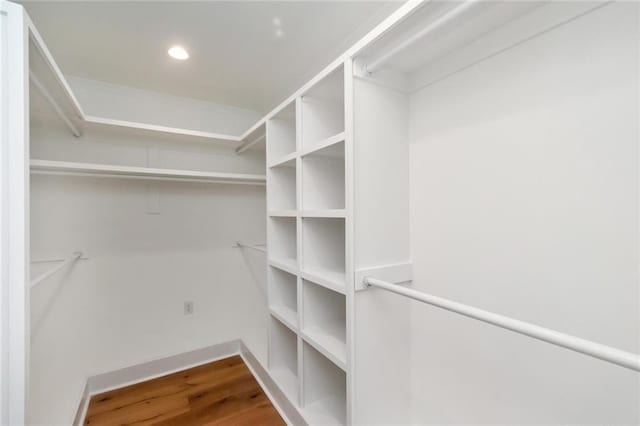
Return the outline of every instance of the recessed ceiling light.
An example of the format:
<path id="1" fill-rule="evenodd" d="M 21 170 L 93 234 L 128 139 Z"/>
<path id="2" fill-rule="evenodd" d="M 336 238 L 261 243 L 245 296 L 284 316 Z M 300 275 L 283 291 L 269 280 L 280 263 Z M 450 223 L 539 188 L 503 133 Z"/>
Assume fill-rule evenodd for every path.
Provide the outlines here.
<path id="1" fill-rule="evenodd" d="M 282 38 L 284 36 L 284 32 L 281 28 L 277 28 L 275 33 L 278 38 Z"/>
<path id="2" fill-rule="evenodd" d="M 183 47 L 179 46 L 173 46 L 168 50 L 168 54 L 173 58 L 179 60 L 185 60 L 189 58 L 189 54 L 188 53 Z"/>

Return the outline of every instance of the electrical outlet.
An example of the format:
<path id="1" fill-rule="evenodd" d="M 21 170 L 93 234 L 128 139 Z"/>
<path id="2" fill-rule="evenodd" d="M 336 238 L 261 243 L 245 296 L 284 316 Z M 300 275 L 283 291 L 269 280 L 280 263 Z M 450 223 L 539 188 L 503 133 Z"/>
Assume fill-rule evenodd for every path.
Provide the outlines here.
<path id="1" fill-rule="evenodd" d="M 194 302 L 192 301 L 185 301 L 184 304 L 184 315 L 192 315 L 194 312 Z"/>

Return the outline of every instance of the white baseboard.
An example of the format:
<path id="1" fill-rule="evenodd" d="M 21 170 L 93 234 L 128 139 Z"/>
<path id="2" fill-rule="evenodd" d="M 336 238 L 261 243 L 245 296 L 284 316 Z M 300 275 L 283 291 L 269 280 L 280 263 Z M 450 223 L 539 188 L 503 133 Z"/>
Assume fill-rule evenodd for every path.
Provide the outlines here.
<path id="1" fill-rule="evenodd" d="M 243 343 L 241 341 L 240 348 L 242 357 L 246 364 L 269 398 L 276 409 L 289 425 L 308 425 L 294 403 L 289 400 L 284 393 L 278 386 L 268 372 Z"/>
<path id="2" fill-rule="evenodd" d="M 208 363 L 235 355 L 240 355 L 275 407 L 289 425 L 307 425 L 294 404 L 288 399 L 275 383 L 266 370 L 244 344 L 240 339 L 219 344 L 146 362 L 112 371 L 91 376 L 87 379 L 85 387 L 79 402 L 73 425 L 79 426 L 84 423 L 86 414 L 91 396 L 111 390 L 124 387 Z"/>

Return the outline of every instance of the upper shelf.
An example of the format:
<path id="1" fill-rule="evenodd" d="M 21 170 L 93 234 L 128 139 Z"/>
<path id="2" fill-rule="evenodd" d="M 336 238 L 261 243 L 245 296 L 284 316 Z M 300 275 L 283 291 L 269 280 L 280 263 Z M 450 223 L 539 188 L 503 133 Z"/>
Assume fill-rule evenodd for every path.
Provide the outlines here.
<path id="1" fill-rule="evenodd" d="M 266 179 L 265 175 L 230 173 L 207 172 L 153 168 L 96 164 L 42 160 L 32 159 L 30 163 L 32 172 L 42 174 L 77 175 L 87 176 L 131 178 L 139 179 L 215 183 L 261 185 L 265 184 Z"/>
<path id="2" fill-rule="evenodd" d="M 97 128 L 107 128 L 137 134 L 141 132 L 171 137 L 179 136 L 181 140 L 196 141 L 204 141 L 230 145 L 237 148 L 238 154 L 254 146 L 264 138 L 264 126 L 257 126 L 249 133 L 245 135 L 229 135 L 199 130 L 175 127 L 109 118 L 90 115 L 85 112 L 40 35 L 33 23 L 29 21 L 30 37 L 29 63 L 31 87 L 40 95 L 40 99 L 50 105 L 55 112 L 75 136 L 80 137 L 84 129 Z"/>

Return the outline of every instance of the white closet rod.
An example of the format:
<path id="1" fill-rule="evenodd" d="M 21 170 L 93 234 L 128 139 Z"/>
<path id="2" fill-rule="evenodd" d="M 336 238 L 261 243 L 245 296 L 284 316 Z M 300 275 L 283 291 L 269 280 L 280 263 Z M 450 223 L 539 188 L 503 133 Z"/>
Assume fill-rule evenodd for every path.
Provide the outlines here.
<path id="1" fill-rule="evenodd" d="M 252 141 L 243 143 L 243 144 L 236 149 L 236 154 L 240 154 L 251 148 L 253 146 L 262 140 L 265 139 L 266 135 L 267 134 L 263 134 Z"/>
<path id="2" fill-rule="evenodd" d="M 445 25 L 480 1 L 481 0 L 467 0 L 460 5 L 446 13 L 433 22 L 378 58 L 374 60 L 365 66 L 365 70 L 370 74 L 376 72 L 381 68 L 395 56 L 429 34 Z"/>
<path id="3" fill-rule="evenodd" d="M 51 276 L 78 260 L 82 257 L 82 252 L 74 252 L 72 256 L 64 261 L 60 264 L 32 280 L 30 284 L 32 288 Z"/>
<path id="4" fill-rule="evenodd" d="M 80 137 L 82 133 L 59 105 L 58 104 L 50 93 L 46 88 L 35 75 L 31 70 L 29 74 L 31 81 L 38 90 L 42 95 L 50 104 L 56 112 L 69 128 L 75 137 Z"/>
<path id="5" fill-rule="evenodd" d="M 267 253 L 266 245 L 267 244 L 255 244 L 249 245 L 251 244 L 245 244 L 238 241 L 236 241 L 236 247 L 241 248 L 246 248 L 256 250 L 265 253 Z"/>
<path id="6" fill-rule="evenodd" d="M 627 368 L 640 372 L 640 355 L 628 352 L 546 328 L 497 314 L 407 288 L 385 281 L 369 277 L 364 277 L 364 285 L 380 288 L 437 307 L 474 319 L 562 347 Z"/>

